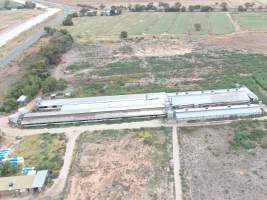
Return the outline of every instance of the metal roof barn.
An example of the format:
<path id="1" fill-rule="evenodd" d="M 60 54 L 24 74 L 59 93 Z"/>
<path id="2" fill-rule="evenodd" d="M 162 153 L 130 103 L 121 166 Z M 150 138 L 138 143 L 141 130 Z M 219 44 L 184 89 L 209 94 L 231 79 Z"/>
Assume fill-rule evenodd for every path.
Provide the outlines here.
<path id="1" fill-rule="evenodd" d="M 19 176 L 5 177 L 1 177 L 0 180 L 0 191 L 20 190 L 23 189 L 42 188 L 44 185 L 48 175 L 48 171 L 46 170 L 41 170 L 43 171 L 38 171 L 36 175 L 27 175 Z"/>
<path id="2" fill-rule="evenodd" d="M 223 106 L 207 108 L 200 108 L 182 109 L 178 109 L 174 111 L 175 113 L 176 119 L 185 120 L 201 119 L 218 118 L 225 118 L 233 116 L 237 116 L 241 117 L 242 116 L 246 116 L 261 115 L 262 111 L 259 105 L 255 104 L 251 105 L 245 105 L 227 106 Z"/>
<path id="3" fill-rule="evenodd" d="M 194 105 L 200 105 L 219 104 L 227 104 L 232 103 L 230 104 L 243 103 L 250 102 L 250 99 L 246 92 L 234 91 L 236 92 L 213 93 L 196 94 L 180 95 L 179 95 L 172 97 L 172 105 L 175 106 L 180 107 Z"/>
<path id="4" fill-rule="evenodd" d="M 20 123 L 24 126 L 27 126 L 45 124 L 57 124 L 64 123 L 79 122 L 88 121 L 105 120 L 109 119 L 130 118 L 141 117 L 158 116 L 162 116 L 166 114 L 164 110 L 160 109 L 157 109 L 153 110 L 134 111 L 128 112 L 123 112 L 107 113 L 109 112 L 99 114 L 99 113 L 94 114 L 86 113 L 78 113 L 77 111 L 75 115 L 73 112 L 69 112 L 69 114 L 65 114 L 68 112 L 63 112 L 65 113 L 64 115 L 62 111 L 54 112 L 49 112 L 46 114 L 50 113 L 54 113 L 52 115 L 48 116 L 41 116 L 28 117 L 24 118 L 22 122 Z M 38 113 L 41 114 L 43 113 Z"/>
<path id="5" fill-rule="evenodd" d="M 42 100 L 38 102 L 37 103 L 37 107 L 49 107 L 58 106 L 60 107 L 64 105 L 70 105 L 89 104 L 103 103 L 112 102 L 117 102 L 130 101 L 143 100 L 147 100 L 166 99 L 166 93 L 148 93 L 146 94 L 135 94 L 127 95 L 107 96 L 90 97 L 82 98 L 74 98 L 64 99 L 46 100 Z"/>
<path id="6" fill-rule="evenodd" d="M 41 188 L 43 187 L 48 176 L 48 170 L 41 170 L 40 172 L 39 170 L 35 176 L 35 178 L 32 184 L 32 188 Z"/>

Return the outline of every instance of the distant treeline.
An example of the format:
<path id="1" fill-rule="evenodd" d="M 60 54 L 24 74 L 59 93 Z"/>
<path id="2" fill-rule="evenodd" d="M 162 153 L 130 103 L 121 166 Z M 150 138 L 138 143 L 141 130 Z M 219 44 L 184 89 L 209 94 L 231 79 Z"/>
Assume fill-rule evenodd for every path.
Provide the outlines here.
<path id="1" fill-rule="evenodd" d="M 178 2 L 172 5 L 168 3 L 162 2 L 157 3 L 159 4 L 154 4 L 152 1 L 151 3 L 145 4 L 138 4 L 132 5 L 131 3 L 128 7 L 124 6 L 111 6 L 110 9 L 112 11 L 117 10 L 121 11 L 124 10 L 128 10 L 131 12 L 145 12 L 149 11 L 160 12 L 201 12 L 222 11 L 237 11 L 241 12 L 248 11 L 263 11 L 267 10 L 267 6 L 258 5 L 260 6 L 258 6 L 254 3 L 250 3 L 248 2 L 235 8 L 230 6 L 225 2 L 219 3 L 217 2 L 213 5 L 193 5 L 185 6 Z M 103 10 L 107 7 L 103 4 L 102 4 L 98 7 L 82 4 L 77 4 L 78 7 L 79 5 L 82 9 L 82 13 L 85 13 L 89 11 L 99 10 Z"/>

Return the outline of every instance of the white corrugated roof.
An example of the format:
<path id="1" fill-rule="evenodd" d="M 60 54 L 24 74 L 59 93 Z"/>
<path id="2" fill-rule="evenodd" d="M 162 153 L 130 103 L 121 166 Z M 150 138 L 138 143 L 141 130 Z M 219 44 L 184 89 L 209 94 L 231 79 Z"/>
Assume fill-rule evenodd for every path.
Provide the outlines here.
<path id="1" fill-rule="evenodd" d="M 136 117 L 155 116 L 161 115 L 165 115 L 165 111 L 163 110 L 157 109 L 159 110 L 149 110 L 137 111 L 127 112 L 107 113 L 91 115 L 78 115 L 72 116 L 74 115 L 68 116 L 64 116 L 62 115 L 58 116 L 56 115 L 51 117 L 37 118 L 24 118 L 22 122 L 21 121 L 22 125 L 31 125 L 55 123 L 62 123 L 67 122 L 95 120 L 112 119 L 121 118 Z"/>
<path id="2" fill-rule="evenodd" d="M 34 180 L 32 184 L 32 188 L 42 188 L 44 186 L 46 179 L 48 175 L 48 170 L 41 170 L 40 172 L 39 170 L 35 176 Z"/>
<path id="3" fill-rule="evenodd" d="M 181 95 L 173 96 L 172 99 L 172 105 L 175 106 L 198 105 L 205 104 L 227 103 L 244 102 L 248 102 L 251 100 L 246 92 L 238 91 L 230 91 L 232 92 L 217 93 L 213 93 L 193 94 Z"/>
<path id="4" fill-rule="evenodd" d="M 133 100 L 131 101 L 139 100 L 143 100 L 162 99 L 166 99 L 166 93 L 162 92 L 164 93 L 157 93 L 137 94 L 126 95 L 106 96 L 91 97 L 81 98 L 75 98 L 61 99 L 47 100 L 43 100 L 38 103 L 38 106 L 41 107 L 46 106 L 48 107 L 56 105 L 62 106 L 63 105 L 69 105 L 88 104 L 102 103 L 113 102 L 119 102 Z"/>
<path id="5" fill-rule="evenodd" d="M 241 116 L 247 115 L 245 116 L 254 115 L 258 115 L 262 114 L 262 110 L 258 104 L 254 104 L 250 105 L 245 105 L 227 106 L 223 106 L 207 108 L 197 108 L 183 109 L 179 109 L 175 110 L 176 118 L 179 119 L 190 119 L 210 117 L 230 116 L 232 115 Z"/>

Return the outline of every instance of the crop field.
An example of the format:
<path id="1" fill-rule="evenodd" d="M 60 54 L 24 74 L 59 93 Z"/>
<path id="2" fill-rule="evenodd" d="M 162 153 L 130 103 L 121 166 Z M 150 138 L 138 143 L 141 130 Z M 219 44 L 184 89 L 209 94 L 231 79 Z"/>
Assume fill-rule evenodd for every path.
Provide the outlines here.
<path id="1" fill-rule="evenodd" d="M 173 170 L 171 164 L 172 154 L 171 129 L 162 127 L 162 128 L 129 129 L 125 130 L 113 130 L 99 131 L 91 133 L 85 132 L 79 139 L 77 146 L 77 152 L 74 158 L 64 198 L 69 200 L 76 199 L 104 199 L 108 200 L 119 199 L 158 199 L 173 200 Z"/>
<path id="2" fill-rule="evenodd" d="M 266 187 L 267 183 L 266 163 L 267 155 L 267 130 L 266 122 L 260 122 L 247 120 L 227 125 L 212 126 L 206 127 L 188 127 L 180 129 L 181 167 L 182 185 L 184 200 L 198 199 L 213 200 L 213 199 L 220 200 L 230 199 L 241 200 L 262 200 L 267 199 Z"/>
<path id="3" fill-rule="evenodd" d="M 9 0 L 9 2 L 8 7 L 11 8 L 15 8 L 21 5 L 21 4 L 18 3 L 11 0 Z M 4 6 L 5 2 L 5 0 L 0 0 L 0 8 L 1 10 Z"/>
<path id="4" fill-rule="evenodd" d="M 88 44 L 77 45 L 72 51 L 63 56 L 70 61 L 64 64 L 65 68 L 56 76 L 65 79 L 69 82 L 69 88 L 73 90 L 73 94 L 78 97 L 90 96 L 113 95 L 150 92 L 168 92 L 194 90 L 203 90 L 235 87 L 238 84 L 245 85 L 251 89 L 265 102 L 267 102 L 266 81 L 264 77 L 266 74 L 267 57 L 261 54 L 241 52 L 241 51 L 220 49 L 215 47 L 203 46 L 196 49 L 188 49 L 184 54 L 178 55 L 179 51 L 172 52 L 174 46 L 179 45 L 175 40 L 169 39 L 164 39 L 161 44 L 158 40 L 147 40 L 125 44 L 121 46 L 115 43 L 94 45 Z M 166 52 L 165 56 L 160 51 Z M 177 53 L 173 55 L 167 53 Z M 63 71 L 68 71 L 67 75 Z M 154 50 L 146 46 L 154 48 Z M 181 48 L 181 52 L 185 51 Z"/>
<path id="5" fill-rule="evenodd" d="M 230 33 L 234 31 L 234 28 L 228 17 L 225 13 L 126 13 L 122 15 L 114 17 L 88 17 L 78 18 L 74 20 L 75 25 L 69 29 L 73 36 L 77 38 L 93 38 L 99 36 L 113 36 L 118 37 L 121 31 L 127 31 L 130 37 L 132 36 L 149 35 L 183 35 L 187 34 L 192 35 L 202 35 L 213 34 L 220 35 Z M 199 31 L 195 30 L 195 26 L 194 25 L 199 23 L 201 27 Z"/>
<path id="6" fill-rule="evenodd" d="M 263 12 L 257 13 L 250 12 L 247 12 L 243 13 L 233 13 L 232 15 L 237 22 L 239 23 L 242 28 L 251 29 L 267 29 L 267 13 Z"/>

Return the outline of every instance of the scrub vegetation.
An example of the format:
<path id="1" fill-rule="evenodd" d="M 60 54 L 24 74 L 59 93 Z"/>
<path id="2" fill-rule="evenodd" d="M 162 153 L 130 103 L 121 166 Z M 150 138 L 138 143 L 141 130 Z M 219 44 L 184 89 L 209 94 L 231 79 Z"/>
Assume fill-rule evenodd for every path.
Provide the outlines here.
<path id="1" fill-rule="evenodd" d="M 267 140 L 267 130 L 266 122 L 261 122 L 253 120 L 243 120 L 245 121 L 235 122 L 231 124 L 212 126 L 202 127 L 182 128 L 180 132 L 181 163 L 183 195 L 185 200 L 194 199 L 218 200 L 231 199 L 239 200 L 248 199 L 267 199 L 266 188 L 267 181 L 264 177 L 267 175 L 266 170 L 267 165 L 266 161 L 267 157 L 267 150 L 266 146 Z"/>
<path id="2" fill-rule="evenodd" d="M 233 140 L 229 142 L 233 147 L 234 149 L 238 149 L 243 148 L 249 150 L 249 149 L 253 149 L 257 147 L 267 148 L 267 138 L 265 138 L 267 135 L 267 126 L 263 126 L 260 122 L 256 121 L 249 121 L 245 121 L 237 122 L 233 124 L 234 129 L 235 128 Z"/>
<path id="3" fill-rule="evenodd" d="M 216 89 L 236 87 L 238 85 L 245 85 L 257 94 L 264 103 L 267 103 L 266 90 L 266 81 L 265 74 L 267 63 L 267 58 L 265 55 L 232 50 L 228 50 L 207 46 L 202 47 L 184 55 L 179 55 L 166 57 L 147 57 L 143 58 L 133 57 L 98 66 L 97 63 L 88 64 L 78 61 L 75 65 L 71 65 L 74 75 L 72 82 L 77 85 L 74 92 L 75 96 L 111 95 L 148 92 L 157 92 L 164 91 L 168 92 L 175 91 L 198 90 Z"/>
<path id="4" fill-rule="evenodd" d="M 72 45 L 73 41 L 72 37 L 68 32 L 64 30 L 60 30 L 60 31 L 48 28 L 47 32 L 49 39 L 49 43 L 41 48 L 40 51 L 34 54 L 30 57 L 25 58 L 20 64 L 25 70 L 24 76 L 13 84 L 6 94 L 0 110 L 5 112 L 9 112 L 13 110 L 17 107 L 16 99 L 21 95 L 25 95 L 30 98 L 35 96 L 41 89 L 44 92 L 50 92 L 64 89 L 66 85 L 65 81 L 61 79 L 57 80 L 50 77 L 50 72 L 53 67 L 60 62 L 62 54 L 66 52 Z"/>
<path id="5" fill-rule="evenodd" d="M 28 136 L 23 137 L 19 144 L 15 148 L 14 155 L 20 156 L 24 157 L 25 166 L 31 166 L 36 168 L 36 170 L 41 170 L 46 169 L 52 172 L 51 175 L 52 178 L 56 178 L 58 175 L 61 168 L 63 164 L 63 159 L 65 152 L 67 139 L 63 133 L 58 134 L 54 134 L 44 133 L 44 134 Z"/>
<path id="6" fill-rule="evenodd" d="M 67 188 L 64 199 L 75 199 L 80 198 L 85 199 L 89 198 L 104 199 L 121 199 L 125 198 L 130 199 L 134 198 L 141 199 L 164 199 L 169 200 L 174 199 L 173 194 L 173 170 L 170 164 L 172 148 L 171 143 L 171 128 L 160 128 L 129 129 L 121 130 L 116 130 L 96 131 L 92 133 L 82 133 L 76 146 L 77 150 L 71 170 Z"/>

